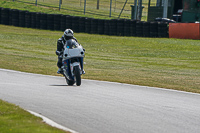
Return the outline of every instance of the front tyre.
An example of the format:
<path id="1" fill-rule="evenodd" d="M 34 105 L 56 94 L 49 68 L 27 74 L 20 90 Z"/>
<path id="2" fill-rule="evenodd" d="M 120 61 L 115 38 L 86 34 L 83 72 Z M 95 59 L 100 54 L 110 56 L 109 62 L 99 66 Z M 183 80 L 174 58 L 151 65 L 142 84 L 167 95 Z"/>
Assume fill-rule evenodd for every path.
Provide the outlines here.
<path id="1" fill-rule="evenodd" d="M 69 86 L 73 86 L 74 82 L 74 80 L 70 80 L 66 77 L 65 76 L 66 81 Z"/>
<path id="2" fill-rule="evenodd" d="M 74 82 L 75 81 L 71 80 L 66 79 L 66 81 L 69 86 L 73 86 Z"/>
<path id="3" fill-rule="evenodd" d="M 74 76 L 76 81 L 76 85 L 79 86 L 81 85 L 81 78 L 79 66 L 75 66 L 74 71 Z"/>

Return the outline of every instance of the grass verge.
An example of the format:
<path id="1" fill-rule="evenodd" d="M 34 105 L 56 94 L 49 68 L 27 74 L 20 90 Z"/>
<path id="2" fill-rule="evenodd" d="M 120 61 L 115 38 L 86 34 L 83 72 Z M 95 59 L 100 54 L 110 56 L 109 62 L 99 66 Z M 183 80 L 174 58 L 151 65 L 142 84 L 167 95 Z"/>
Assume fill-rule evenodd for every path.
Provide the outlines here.
<path id="1" fill-rule="evenodd" d="M 0 132 L 3 133 L 11 133 L 9 132 L 16 133 L 66 133 L 66 132 L 55 128 L 43 123 L 41 118 L 31 115 L 26 111 L 12 104 L 0 100 Z"/>

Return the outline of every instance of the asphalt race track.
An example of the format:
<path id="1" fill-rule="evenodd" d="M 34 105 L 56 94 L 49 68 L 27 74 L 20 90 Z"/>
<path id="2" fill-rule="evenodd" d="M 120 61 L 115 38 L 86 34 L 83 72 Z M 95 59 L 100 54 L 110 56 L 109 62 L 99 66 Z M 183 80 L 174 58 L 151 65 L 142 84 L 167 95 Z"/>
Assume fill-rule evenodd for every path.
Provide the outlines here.
<path id="1" fill-rule="evenodd" d="M 40 75 L 14 71 L 10 70 L 0 69 L 0 99 L 13 103 L 27 110 L 30 110 L 38 113 L 68 128 L 76 131 L 80 133 L 196 133 L 200 132 L 200 94 L 189 93 L 185 92 L 149 87 L 140 86 L 108 82 L 89 80 L 82 80 L 82 85 L 78 87 L 76 86 L 67 86 L 64 78 L 62 77 Z"/>

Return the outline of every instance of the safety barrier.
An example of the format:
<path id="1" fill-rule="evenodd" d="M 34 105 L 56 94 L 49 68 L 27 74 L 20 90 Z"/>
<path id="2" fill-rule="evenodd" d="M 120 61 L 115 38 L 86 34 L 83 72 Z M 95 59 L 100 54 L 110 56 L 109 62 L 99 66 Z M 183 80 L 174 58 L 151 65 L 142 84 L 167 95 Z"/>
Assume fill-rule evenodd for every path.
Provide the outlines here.
<path id="1" fill-rule="evenodd" d="M 101 34 L 107 35 L 124 36 L 128 36 L 149 37 L 168 37 L 168 23 L 166 22 L 147 22 L 139 21 L 128 19 L 117 19 L 107 20 L 90 18 L 73 16 L 68 15 L 56 14 L 50 14 L 31 12 L 27 11 L 23 11 L 15 9 L 3 8 L 0 7 L 0 24 L 17 26 L 22 27 L 41 29 L 50 30 L 63 31 L 67 28 L 69 28 L 73 30 L 73 31 L 77 33 L 82 32 L 82 33 Z"/>
<path id="2" fill-rule="evenodd" d="M 200 23 L 170 23 L 169 26 L 169 38 L 173 38 L 186 39 L 193 39 L 200 40 Z"/>

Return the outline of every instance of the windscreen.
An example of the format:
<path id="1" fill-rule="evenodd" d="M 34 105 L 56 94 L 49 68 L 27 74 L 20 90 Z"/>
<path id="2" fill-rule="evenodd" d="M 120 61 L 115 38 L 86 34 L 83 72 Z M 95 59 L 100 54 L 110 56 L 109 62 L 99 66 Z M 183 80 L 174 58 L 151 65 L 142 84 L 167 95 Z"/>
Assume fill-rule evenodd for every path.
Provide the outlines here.
<path id="1" fill-rule="evenodd" d="M 78 43 L 73 39 L 69 39 L 71 40 L 67 40 L 65 44 L 68 49 L 78 48 L 76 47 L 78 47 Z"/>

